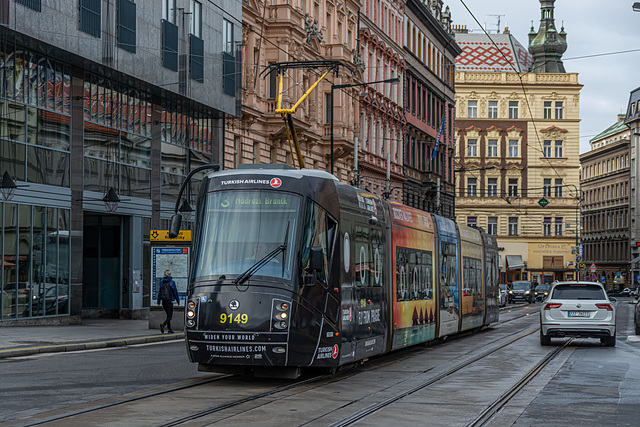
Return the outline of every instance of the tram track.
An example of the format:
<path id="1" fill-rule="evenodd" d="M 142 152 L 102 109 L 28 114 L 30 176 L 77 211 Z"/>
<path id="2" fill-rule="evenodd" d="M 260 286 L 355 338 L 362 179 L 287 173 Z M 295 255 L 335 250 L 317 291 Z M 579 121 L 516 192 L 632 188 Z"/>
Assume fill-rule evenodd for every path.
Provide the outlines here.
<path id="1" fill-rule="evenodd" d="M 226 410 L 233 410 L 221 417 L 227 420 L 242 414 L 248 407 L 252 409 L 280 400 L 284 401 L 293 395 L 317 388 L 329 387 L 333 384 L 343 382 L 348 383 L 350 378 L 365 372 L 374 372 L 396 364 L 402 365 L 406 360 L 416 356 L 425 351 L 425 346 L 417 345 L 371 360 L 365 365 L 354 364 L 349 368 L 334 374 L 316 376 L 292 383 L 222 402 L 210 407 L 182 415 L 167 422 L 154 424 L 161 426 L 176 426 L 200 420 L 204 422 L 218 422 L 222 419 L 207 421 L 208 417 Z M 97 404 L 44 417 L 41 413 L 38 418 L 16 425 L 31 426 L 74 419 L 78 421 L 95 416 L 104 417 L 119 406 L 128 405 L 134 406 L 148 404 L 165 396 L 171 399 L 181 399 L 181 391 L 214 383 L 214 388 L 205 389 L 202 393 L 208 393 L 215 396 L 223 395 L 216 390 L 226 391 L 238 385 L 236 381 L 239 377 L 232 375 L 222 375 L 204 380 L 195 380 L 189 383 L 160 390 L 153 390 L 113 401 Z M 415 387 L 396 396 L 369 406 L 334 425 L 348 425 L 422 388 L 426 387 L 487 356 L 537 331 L 529 326 L 523 329 L 519 327 L 514 331 L 496 338 L 487 333 L 495 332 L 499 329 L 492 329 L 476 334 L 465 333 L 428 343 L 428 348 L 437 349 L 442 345 L 469 340 L 478 337 L 489 340 L 484 343 L 484 348 L 492 347 L 482 353 L 473 355 L 478 351 L 475 345 L 457 354 L 456 358 L 465 360 L 432 377 L 419 387 Z M 350 405 L 370 399 L 378 391 L 361 397 L 354 401 L 347 402 L 334 410 L 343 410 Z M 423 375 L 441 370 L 443 364 L 439 363 L 416 374 Z M 329 414 L 321 414 L 302 425 L 323 419 Z M 493 325 L 500 325 L 510 321 L 505 320 Z M 528 316 L 524 315 L 512 319 L 516 320 Z M 397 387 L 401 381 L 388 387 Z M 251 402 L 260 402 L 252 407 Z M 240 387 L 240 393 L 247 388 Z"/>

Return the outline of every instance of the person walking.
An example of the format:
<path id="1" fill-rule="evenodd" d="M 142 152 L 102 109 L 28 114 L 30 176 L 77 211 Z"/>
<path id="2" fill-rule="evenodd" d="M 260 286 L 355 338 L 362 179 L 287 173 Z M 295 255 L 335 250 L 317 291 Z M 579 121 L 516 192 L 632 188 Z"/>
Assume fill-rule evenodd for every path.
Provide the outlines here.
<path id="1" fill-rule="evenodd" d="M 161 282 L 158 292 L 157 306 L 161 305 L 161 302 L 166 315 L 166 319 L 160 326 L 161 333 L 164 333 L 165 325 L 169 333 L 174 333 L 171 326 L 171 322 L 174 308 L 173 302 L 176 301 L 178 306 L 180 305 L 180 301 L 178 291 L 175 282 L 172 278 L 170 270 L 165 270 L 164 277 Z"/>

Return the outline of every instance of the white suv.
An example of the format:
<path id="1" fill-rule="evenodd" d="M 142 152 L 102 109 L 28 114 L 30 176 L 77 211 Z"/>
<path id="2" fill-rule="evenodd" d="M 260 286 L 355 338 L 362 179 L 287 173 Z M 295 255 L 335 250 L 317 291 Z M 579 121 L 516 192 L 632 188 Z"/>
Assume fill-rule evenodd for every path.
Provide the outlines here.
<path id="1" fill-rule="evenodd" d="M 616 343 L 616 322 L 615 299 L 609 299 L 602 285 L 596 282 L 554 282 L 551 287 L 548 298 L 544 301 L 540 311 L 541 326 L 540 331 L 540 339 L 541 345 L 550 345 L 552 337 L 563 337 L 567 336 L 589 338 L 599 338 L 604 345 L 613 347 Z"/>

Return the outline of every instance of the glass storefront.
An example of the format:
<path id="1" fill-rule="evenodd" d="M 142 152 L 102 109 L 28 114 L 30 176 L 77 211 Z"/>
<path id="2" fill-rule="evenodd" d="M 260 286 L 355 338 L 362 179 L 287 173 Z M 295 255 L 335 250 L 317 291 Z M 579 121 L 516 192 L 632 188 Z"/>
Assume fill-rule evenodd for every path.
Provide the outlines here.
<path id="1" fill-rule="evenodd" d="M 66 209 L 8 203 L 0 203 L 0 225 L 2 230 L 0 266 L 2 273 L 0 277 L 0 287 L 2 291 L 0 298 L 0 317 L 4 320 L 56 315 L 69 315 L 70 229 L 70 211 Z"/>

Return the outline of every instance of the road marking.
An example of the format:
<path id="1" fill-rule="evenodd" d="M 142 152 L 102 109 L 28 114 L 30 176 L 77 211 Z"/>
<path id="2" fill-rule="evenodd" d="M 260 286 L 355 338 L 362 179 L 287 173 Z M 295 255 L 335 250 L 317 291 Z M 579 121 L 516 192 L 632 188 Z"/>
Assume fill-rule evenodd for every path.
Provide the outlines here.
<path id="1" fill-rule="evenodd" d="M 634 335 L 630 335 L 627 337 L 627 341 L 633 341 L 640 342 L 640 336 Z"/>

